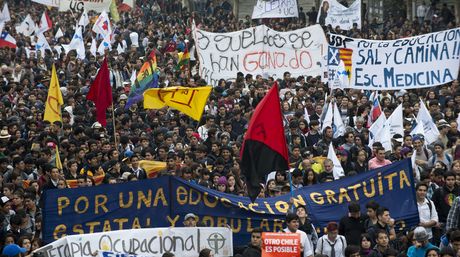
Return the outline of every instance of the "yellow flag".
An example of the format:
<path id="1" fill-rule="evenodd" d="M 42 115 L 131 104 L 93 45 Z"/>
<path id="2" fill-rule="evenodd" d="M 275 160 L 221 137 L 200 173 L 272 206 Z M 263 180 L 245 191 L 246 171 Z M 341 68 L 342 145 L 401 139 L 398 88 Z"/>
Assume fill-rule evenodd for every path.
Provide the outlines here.
<path id="1" fill-rule="evenodd" d="M 55 121 L 62 121 L 61 112 L 61 107 L 64 103 L 57 76 L 56 71 L 54 64 L 53 63 L 52 69 L 52 73 L 48 91 L 48 95 L 46 103 L 44 117 L 44 121 L 49 121 L 51 124 Z"/>
<path id="2" fill-rule="evenodd" d="M 56 145 L 55 161 L 56 162 L 55 164 L 56 168 L 58 168 L 60 170 L 64 169 L 63 168 L 62 163 L 60 158 L 58 146 Z"/>
<path id="3" fill-rule="evenodd" d="M 120 20 L 120 18 L 118 10 L 116 3 L 116 1 L 114 0 L 112 0 L 110 7 L 109 6 L 111 16 L 113 21 L 115 22 L 119 22 Z"/>
<path id="4" fill-rule="evenodd" d="M 139 166 L 143 169 L 144 169 L 146 173 L 148 178 L 153 178 L 157 176 L 159 172 L 165 169 L 166 169 L 166 162 L 154 161 L 143 160 L 139 161 Z"/>
<path id="5" fill-rule="evenodd" d="M 197 87 L 193 88 L 183 87 L 154 88 L 146 90 L 144 94 L 144 109 L 160 109 L 166 106 L 168 106 L 180 111 L 185 114 L 196 120 L 200 120 L 209 95 L 212 89 L 211 85 L 204 87 Z"/>

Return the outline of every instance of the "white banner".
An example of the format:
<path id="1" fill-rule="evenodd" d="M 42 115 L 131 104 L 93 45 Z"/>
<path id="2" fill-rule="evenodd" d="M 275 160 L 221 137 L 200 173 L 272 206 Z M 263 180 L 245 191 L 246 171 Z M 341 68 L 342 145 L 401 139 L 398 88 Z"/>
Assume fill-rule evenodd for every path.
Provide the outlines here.
<path id="1" fill-rule="evenodd" d="M 139 255 L 125 253 L 121 253 L 109 251 L 99 251 L 98 256 L 101 257 L 151 257 L 153 256 Z"/>
<path id="2" fill-rule="evenodd" d="M 353 24 L 356 23 L 359 29 L 361 28 L 361 0 L 357 0 L 351 5 L 347 8 L 335 0 L 323 0 L 320 6 L 320 10 L 318 12 L 317 23 L 324 26 L 331 25 L 334 29 L 338 26 L 343 30 L 349 30 L 353 28 Z"/>
<path id="3" fill-rule="evenodd" d="M 108 12 L 112 0 L 60 0 L 59 9 L 59 11 L 67 11 L 71 10 L 72 12 L 76 12 L 80 13 L 84 10 L 88 11 L 92 10 L 98 12 L 106 11 Z"/>
<path id="4" fill-rule="evenodd" d="M 349 38 L 340 35 L 330 34 L 330 45 L 327 58 L 329 82 L 334 86 L 341 86 L 347 88 L 371 90 L 395 90 L 431 87 L 447 83 L 457 79 L 460 65 L 460 28 L 394 40 L 382 41 Z M 344 72 L 348 75 L 348 83 L 344 83 L 340 78 Z M 342 60 L 345 65 L 345 71 L 339 67 Z"/>
<path id="5" fill-rule="evenodd" d="M 34 2 L 48 6 L 57 7 L 59 7 L 60 0 L 31 0 Z"/>
<path id="6" fill-rule="evenodd" d="M 298 17 L 298 11 L 297 0 L 258 0 L 256 5 L 253 10 L 252 19 L 271 18 L 281 18 Z"/>
<path id="7" fill-rule="evenodd" d="M 323 76 L 327 70 L 324 64 L 327 47 L 327 42 L 322 28 L 318 25 L 287 32 L 279 32 L 271 29 L 264 25 L 229 33 L 213 33 L 197 29 L 194 32 L 200 66 L 200 74 L 208 83 L 215 86 L 220 79 L 230 80 L 235 79 L 238 72 L 246 74 L 259 75 L 266 77 L 283 78 L 283 73 L 287 71 L 294 76 Z"/>
<path id="8" fill-rule="evenodd" d="M 196 257 L 200 251 L 205 248 L 211 249 L 216 257 L 233 256 L 233 244 L 232 231 L 228 228 L 218 227 L 172 228 L 152 228 L 144 229 L 122 230 L 98 233 L 66 236 L 34 251 L 43 253 L 45 257 L 59 256 L 60 257 L 94 257 L 100 251 L 105 251 L 117 253 L 128 253 L 132 255 L 136 255 L 156 257 L 160 257 L 166 252 L 172 252 L 177 256 L 192 257 Z"/>

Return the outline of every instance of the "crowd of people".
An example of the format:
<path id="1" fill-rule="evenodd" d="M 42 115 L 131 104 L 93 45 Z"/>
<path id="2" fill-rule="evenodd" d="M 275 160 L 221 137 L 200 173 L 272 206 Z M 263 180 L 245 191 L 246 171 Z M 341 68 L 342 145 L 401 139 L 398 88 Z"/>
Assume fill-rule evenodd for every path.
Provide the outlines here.
<path id="1" fill-rule="evenodd" d="M 264 23 L 277 30 L 287 31 L 315 24 L 317 12 L 313 9 L 304 13 L 301 9 L 299 18 L 251 20 L 249 16 L 240 20 L 235 16 L 230 0 L 199 1 L 188 10 L 180 0 L 136 1 L 136 7 L 120 14 L 120 22 L 113 23 L 114 37 L 113 46 L 126 45 L 125 52 L 119 53 L 114 47 L 104 55 L 93 56 L 89 50 L 94 34 L 87 25 L 83 34 L 87 51 L 85 60 L 78 59 L 74 50 L 67 53 L 59 50 L 61 44 L 68 44 L 72 39 L 80 14 L 69 12 L 63 13 L 54 8 L 47 10 L 54 27 L 44 34 L 53 51 L 46 50 L 44 54 L 35 51 L 35 39 L 16 32 L 15 27 L 29 14 L 38 23 L 46 7 L 28 0 L 7 1 L 12 19 L 2 28 L 17 40 L 17 49 L 0 48 L 0 179 L 2 190 L 0 205 L 1 246 L 14 244 L 26 248 L 25 257 L 41 245 L 41 195 L 44 190 L 68 188 L 70 180 L 77 180 L 75 187 L 86 187 L 109 183 L 113 184 L 148 178 L 139 164 L 140 159 L 166 162 L 166 167 L 157 176 L 179 176 L 187 180 L 222 192 L 243 196 L 247 195 L 246 182 L 240 168 L 240 149 L 253 111 L 274 82 L 273 78 L 266 79 L 259 75 L 238 73 L 234 81 L 221 80 L 210 95 L 201 121 L 197 122 L 173 109 L 144 110 L 141 103 L 125 109 L 132 71 L 140 69 L 144 59 L 152 52 L 156 55 L 160 73 L 159 87 L 182 85 L 193 87 L 207 84 L 199 75 L 194 41 L 191 34 L 192 19 L 202 29 L 214 32 L 231 32 Z M 318 157 L 325 157 L 330 143 L 334 145 L 346 176 L 352 176 L 415 155 L 418 173 L 416 190 L 420 219 L 419 227 L 409 233 L 396 234 L 388 209 L 375 202 L 368 203 L 365 214 L 356 203 L 350 203 L 349 212 L 339 223 L 330 222 L 327 235 L 318 238 L 304 206 L 286 216 L 287 231 L 302 231 L 304 256 L 421 256 L 459 256 L 460 244 L 459 202 L 460 188 L 460 136 L 456 119 L 460 109 L 460 80 L 429 89 L 379 92 L 382 114 L 389 116 L 400 102 L 404 108 L 404 134 L 392 138 L 393 151 L 387 152 L 378 141 L 369 147 L 368 117 L 371 106 L 368 92 L 335 89 L 332 97 L 324 98 L 330 88 L 317 77 L 294 77 L 287 71 L 278 81 L 282 92 L 280 100 L 288 145 L 294 189 L 334 181 L 332 161 L 328 159 L 318 164 Z M 325 31 L 361 38 L 385 40 L 412 36 L 457 27 L 452 9 L 433 0 L 433 4 L 425 8 L 423 18 L 412 21 L 403 17 L 391 17 L 384 21 L 377 19 L 368 20 L 365 11 L 362 28 L 344 31 L 339 28 L 325 27 Z M 107 128 L 96 122 L 94 104 L 85 98 L 105 55 L 108 59 L 115 110 L 107 112 Z M 64 100 L 62 122 L 44 122 L 43 117 L 52 64 L 55 64 Z M 419 98 L 423 99 L 440 131 L 439 139 L 433 144 L 426 144 L 423 135 L 410 136 L 419 107 Z M 347 130 L 343 136 L 334 139 L 332 127 L 320 128 L 325 106 L 330 101 L 336 101 Z M 286 171 L 277 171 L 274 179 L 267 181 L 259 197 L 272 197 L 287 193 L 290 189 Z M 254 230 L 249 248 L 240 252 L 244 256 L 260 256 L 260 230 Z M 191 53 L 190 65 L 186 70 L 177 69 L 177 52 L 186 49 Z M 64 169 L 56 168 L 56 150 L 58 148 Z M 10 246 L 4 248 L 16 253 L 23 250 Z M 56 40 L 55 35 L 59 28 L 64 35 Z M 166 50 L 174 39 L 175 51 Z M 92 22 L 97 14 L 89 11 Z M 95 176 L 102 176 L 103 180 L 95 180 Z"/>

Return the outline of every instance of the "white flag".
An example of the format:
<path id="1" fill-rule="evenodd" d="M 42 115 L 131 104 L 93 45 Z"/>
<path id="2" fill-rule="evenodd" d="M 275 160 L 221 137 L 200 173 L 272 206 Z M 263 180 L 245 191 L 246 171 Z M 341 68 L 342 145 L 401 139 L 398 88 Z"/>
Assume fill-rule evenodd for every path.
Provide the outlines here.
<path id="1" fill-rule="evenodd" d="M 328 159 L 332 160 L 334 168 L 333 169 L 333 175 L 335 180 L 340 179 L 340 178 L 345 176 L 344 170 L 342 166 L 341 165 L 340 161 L 337 157 L 332 143 L 330 143 L 327 156 Z"/>
<path id="2" fill-rule="evenodd" d="M 341 117 L 339 110 L 337 106 L 336 102 L 334 102 L 333 119 L 334 134 L 333 137 L 336 138 L 340 136 L 343 136 L 346 130 L 346 128 Z"/>
<path id="3" fill-rule="evenodd" d="M 37 33 L 37 41 L 35 47 L 36 51 L 40 51 L 41 52 L 41 56 L 44 57 L 45 53 L 45 50 L 48 49 L 52 51 L 52 50 L 47 41 L 43 33 L 39 33 L 38 35 Z"/>
<path id="4" fill-rule="evenodd" d="M 72 50 L 76 50 L 77 54 L 77 57 L 82 60 L 85 59 L 85 48 L 83 39 L 82 34 L 82 28 L 78 26 L 73 37 L 69 45 L 62 45 L 67 53 L 71 51 Z"/>
<path id="5" fill-rule="evenodd" d="M 107 49 L 107 47 L 110 51 L 111 50 L 111 46 L 109 38 L 107 37 L 108 38 L 104 38 L 104 40 L 100 43 L 98 48 L 97 51 L 100 55 L 104 55 L 105 53 L 105 49 Z"/>
<path id="6" fill-rule="evenodd" d="M 411 135 L 413 136 L 417 134 L 423 135 L 425 138 L 424 127 L 423 129 L 423 124 L 420 120 L 416 119 L 417 124 L 416 125 L 412 130 L 410 134 Z"/>
<path id="7" fill-rule="evenodd" d="M 31 14 L 28 14 L 22 23 L 18 26 L 16 26 L 16 30 L 17 32 L 22 34 L 25 36 L 30 36 L 34 33 L 36 29 L 36 25 L 34 21 L 32 19 L 30 15 Z"/>
<path id="8" fill-rule="evenodd" d="M 83 26 L 84 28 L 89 24 L 89 20 L 88 15 L 86 11 L 87 10 L 84 10 L 79 20 L 78 24 L 79 26 Z"/>
<path id="9" fill-rule="evenodd" d="M 131 85 L 135 84 L 136 79 L 137 77 L 137 73 L 135 69 L 134 69 L 130 78 Z"/>
<path id="10" fill-rule="evenodd" d="M 55 35 L 55 39 L 57 40 L 62 37 L 64 36 L 64 35 L 61 29 L 59 27 Z"/>
<path id="11" fill-rule="evenodd" d="M 112 33 L 111 26 L 108 15 L 104 10 L 99 16 L 96 21 L 92 28 L 92 30 L 96 33 L 100 35 L 105 39 L 105 38 L 110 37 L 111 33 Z"/>
<path id="12" fill-rule="evenodd" d="M 420 100 L 420 108 L 417 117 L 418 122 L 422 122 L 425 139 L 426 144 L 430 144 L 436 141 L 438 138 L 440 134 L 438 129 L 431 116 L 426 106 L 423 102 L 424 101 Z"/>
<path id="13" fill-rule="evenodd" d="M 90 52 L 95 58 L 97 54 L 97 43 L 95 39 L 96 38 L 92 38 L 92 41 L 90 49 Z"/>
<path id="14" fill-rule="evenodd" d="M 304 118 L 307 122 L 309 126 L 310 123 L 310 120 L 308 112 L 305 106 L 304 109 Z"/>
<path id="15" fill-rule="evenodd" d="M 2 11 L 0 15 L 0 22 L 7 22 L 11 20 L 10 14 L 8 6 L 9 5 L 5 2 L 4 6 L 3 7 Z"/>
<path id="16" fill-rule="evenodd" d="M 46 11 L 44 11 L 42 15 L 40 20 L 40 24 L 38 25 L 36 29 L 37 29 L 36 34 L 44 33 L 45 32 L 52 28 L 52 22 L 48 15 Z"/>
<path id="17" fill-rule="evenodd" d="M 382 130 L 385 125 L 386 120 L 387 120 L 384 114 L 382 113 L 377 120 L 373 123 L 369 129 L 369 142 L 368 146 L 371 147 L 374 142 L 379 142 L 381 138 L 381 134 L 380 134 Z"/>
<path id="18" fill-rule="evenodd" d="M 331 101 L 328 105 L 326 112 L 326 113 L 322 122 L 322 126 L 321 130 L 323 131 L 328 126 L 332 128 L 333 118 L 333 106 Z"/>
<path id="19" fill-rule="evenodd" d="M 117 51 L 119 55 L 120 54 L 124 53 L 124 50 L 120 43 L 119 43 L 117 47 Z"/>
<path id="20" fill-rule="evenodd" d="M 60 45 L 55 45 L 54 48 L 56 51 L 59 57 L 61 55 L 62 51 L 62 46 Z"/>
<path id="21" fill-rule="evenodd" d="M 386 151 L 391 151 L 392 149 L 391 138 L 396 134 L 404 135 L 403 118 L 402 104 L 400 104 L 393 112 L 390 116 L 386 121 L 384 126 L 381 132 L 377 133 L 381 136 L 379 142 L 381 142 Z"/>
<path id="22" fill-rule="evenodd" d="M 457 119 L 456 118 L 457 125 L 457 129 L 460 133 L 460 114 L 459 112 Z"/>

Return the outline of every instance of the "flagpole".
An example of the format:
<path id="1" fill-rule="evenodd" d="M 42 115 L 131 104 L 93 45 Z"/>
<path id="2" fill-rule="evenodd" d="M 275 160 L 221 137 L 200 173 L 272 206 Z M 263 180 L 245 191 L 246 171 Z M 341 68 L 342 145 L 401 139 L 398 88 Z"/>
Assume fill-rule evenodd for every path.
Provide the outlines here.
<path id="1" fill-rule="evenodd" d="M 119 148 L 118 147 L 117 145 L 116 130 L 116 125 L 115 120 L 114 105 L 112 100 L 112 115 L 113 131 L 114 139 L 115 149 Z"/>

